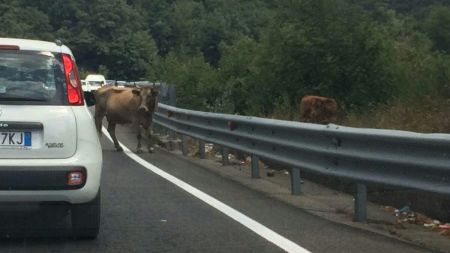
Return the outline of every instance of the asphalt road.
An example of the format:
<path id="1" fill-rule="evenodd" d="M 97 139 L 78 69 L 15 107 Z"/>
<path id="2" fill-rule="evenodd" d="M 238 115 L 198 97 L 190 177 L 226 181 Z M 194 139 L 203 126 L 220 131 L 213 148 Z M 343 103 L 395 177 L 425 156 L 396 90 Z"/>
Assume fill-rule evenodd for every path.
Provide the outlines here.
<path id="1" fill-rule="evenodd" d="M 69 238 L 70 223 L 67 215 L 57 216 L 40 211 L 14 212 L 0 212 L 0 223 L 4 239 L 0 240 L 0 252 L 196 252 L 283 252 L 277 245 L 268 241 L 251 230 L 163 178 L 155 174 L 129 158 L 126 154 L 115 152 L 112 145 L 107 138 L 102 138 L 104 166 L 102 181 L 102 207 L 101 230 L 98 239 L 93 241 L 80 241 Z M 245 187 L 161 150 L 157 150 L 154 154 L 143 153 L 140 157 L 179 179 L 230 206 L 311 252 L 430 252 L 424 249 L 378 235 L 341 225 L 322 219 Z M 135 136 L 128 128 L 119 127 L 117 131 L 118 139 L 131 149 L 135 149 Z M 57 232 L 52 231 L 57 227 Z"/>

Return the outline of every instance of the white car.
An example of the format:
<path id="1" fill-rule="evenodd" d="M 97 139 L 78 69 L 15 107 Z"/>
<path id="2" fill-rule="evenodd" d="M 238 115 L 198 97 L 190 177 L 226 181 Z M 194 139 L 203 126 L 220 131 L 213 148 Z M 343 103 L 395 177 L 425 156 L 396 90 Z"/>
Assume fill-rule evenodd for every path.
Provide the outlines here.
<path id="1" fill-rule="evenodd" d="M 123 88 L 123 86 L 124 88 L 127 82 L 125 81 L 116 81 L 117 87 Z"/>
<path id="2" fill-rule="evenodd" d="M 41 205 L 52 203 L 64 204 L 70 209 L 73 234 L 79 238 L 96 238 L 99 231 L 100 217 L 100 181 L 102 169 L 102 151 L 92 117 L 85 103 L 75 60 L 70 49 L 59 42 L 55 43 L 32 40 L 0 38 L 0 203 L 33 203 Z"/>
<path id="3" fill-rule="evenodd" d="M 86 77 L 85 81 L 86 83 L 84 87 L 83 85 L 83 91 L 87 92 L 91 92 L 96 90 L 105 85 L 106 84 L 106 80 L 104 76 L 103 75 L 95 74 L 91 74 Z"/>

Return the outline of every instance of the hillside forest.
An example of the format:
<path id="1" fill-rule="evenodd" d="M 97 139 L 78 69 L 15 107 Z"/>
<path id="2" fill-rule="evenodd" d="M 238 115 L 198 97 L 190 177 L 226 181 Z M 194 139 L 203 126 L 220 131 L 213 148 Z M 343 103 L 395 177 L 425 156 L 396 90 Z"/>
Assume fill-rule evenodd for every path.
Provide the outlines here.
<path id="1" fill-rule="evenodd" d="M 298 120 L 299 98 L 308 94 L 332 97 L 338 102 L 340 109 L 339 124 L 361 127 L 389 128 L 428 132 L 450 132 L 450 92 L 450 1 L 438 0 L 176 0 L 0 0 L 0 36 L 48 40 L 60 39 L 73 50 L 83 77 L 89 73 L 103 73 L 108 79 L 164 81 L 177 87 L 177 106 L 191 109 L 294 120 Z"/>

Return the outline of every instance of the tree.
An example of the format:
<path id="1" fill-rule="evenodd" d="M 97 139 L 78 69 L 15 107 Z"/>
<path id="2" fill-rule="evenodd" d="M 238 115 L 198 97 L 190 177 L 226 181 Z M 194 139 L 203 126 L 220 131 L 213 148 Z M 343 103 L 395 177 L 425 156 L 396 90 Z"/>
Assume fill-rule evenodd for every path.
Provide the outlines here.
<path id="1" fill-rule="evenodd" d="M 176 54 L 175 52 L 170 52 L 163 63 L 163 74 L 162 76 L 167 83 L 176 85 L 177 89 L 177 105 L 186 108 L 201 110 L 211 110 L 218 109 L 216 103 L 220 95 L 217 73 L 209 64 L 205 63 L 203 55 L 199 52 L 194 56 Z"/>
<path id="2" fill-rule="evenodd" d="M 148 33 L 144 32 L 137 32 L 135 33 L 125 33 L 118 36 L 115 40 L 108 44 L 107 53 L 104 52 L 102 56 L 105 65 L 108 69 L 110 74 L 110 78 L 115 79 L 135 80 L 141 78 L 148 77 L 151 73 L 151 66 L 157 62 L 157 49 L 154 42 Z"/>
<path id="3" fill-rule="evenodd" d="M 33 39 L 52 40 L 51 29 L 49 22 L 48 16 L 44 13 L 32 7 L 23 6 L 17 1 L 11 1 L 7 3 L 0 3 L 0 25 L 2 28 L 0 31 L 0 36 L 5 37 L 12 37 Z"/>
<path id="4" fill-rule="evenodd" d="M 448 53 L 450 52 L 450 7 L 442 6 L 436 6 L 432 8 L 430 13 L 424 25 L 424 30 L 428 35 L 433 42 L 435 50 L 440 50 L 444 51 Z"/>
<path id="5" fill-rule="evenodd" d="M 258 71 L 254 63 L 255 56 L 259 53 L 258 43 L 249 37 L 243 36 L 232 45 L 228 45 L 222 44 L 221 49 L 222 56 L 219 67 L 219 79 L 222 86 L 223 87 L 221 101 L 225 111 L 229 113 L 247 114 L 254 115 L 259 114 L 260 110 L 260 101 L 255 101 L 254 92 L 259 89 L 257 82 Z"/>
<path id="6" fill-rule="evenodd" d="M 258 58 L 258 65 L 261 69 L 260 83 L 266 89 L 259 89 L 275 96 L 275 100 L 266 102 L 267 111 L 279 97 L 288 97 L 292 106 L 296 105 L 300 97 L 307 94 L 314 94 L 334 97 L 342 104 L 348 107 L 361 108 L 373 105 L 386 100 L 393 95 L 392 79 L 388 70 L 389 66 L 389 55 L 387 50 L 390 46 L 387 34 L 358 7 L 341 0 L 307 0 L 299 2 L 284 1 L 281 10 L 264 34 L 262 41 L 262 51 Z M 265 95 L 259 94 L 260 98 Z"/>

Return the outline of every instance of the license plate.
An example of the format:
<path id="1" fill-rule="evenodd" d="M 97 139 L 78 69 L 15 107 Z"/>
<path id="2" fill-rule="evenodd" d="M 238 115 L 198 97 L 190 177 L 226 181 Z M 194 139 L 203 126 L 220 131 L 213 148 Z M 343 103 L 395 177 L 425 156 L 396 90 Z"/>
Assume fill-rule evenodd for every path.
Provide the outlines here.
<path id="1" fill-rule="evenodd" d="M 0 146 L 4 146 L 19 147 L 23 146 L 26 147 L 30 147 L 31 145 L 31 132 L 0 132 Z"/>

